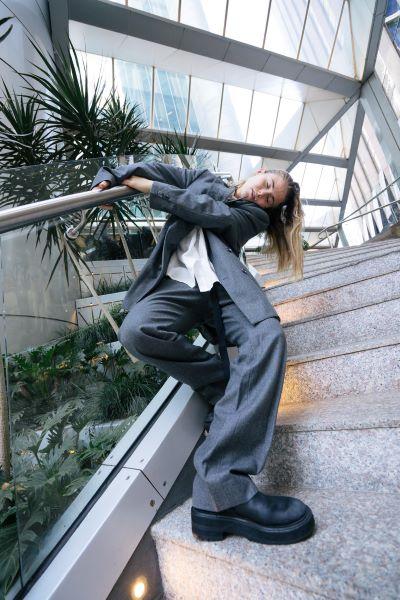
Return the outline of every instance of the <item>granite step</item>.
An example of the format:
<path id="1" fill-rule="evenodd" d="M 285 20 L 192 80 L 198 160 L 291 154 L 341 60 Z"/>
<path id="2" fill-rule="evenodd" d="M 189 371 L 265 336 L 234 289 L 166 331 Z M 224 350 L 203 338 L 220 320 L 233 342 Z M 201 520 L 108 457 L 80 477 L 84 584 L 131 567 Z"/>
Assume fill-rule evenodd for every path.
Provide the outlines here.
<path id="1" fill-rule="evenodd" d="M 393 300 L 399 296 L 400 284 L 400 274 L 398 269 L 382 274 L 364 278 L 359 281 L 335 285 L 316 291 L 307 292 L 292 298 L 282 298 L 282 294 L 276 293 L 271 290 L 267 293 L 269 298 L 274 297 L 273 304 L 279 315 L 282 323 L 289 323 L 310 317 L 326 315 L 335 311 L 339 308 L 344 311 L 381 301 Z"/>
<path id="2" fill-rule="evenodd" d="M 366 259 L 381 255 L 393 250 L 400 250 L 400 246 L 398 245 L 394 247 L 377 248 L 379 249 L 364 251 L 354 251 L 335 255 L 331 257 L 318 257 L 306 259 L 304 261 L 304 272 L 313 270 L 317 270 L 324 266 L 335 265 L 341 262 L 346 263 L 356 259 Z M 277 272 L 277 266 L 276 261 L 262 262 L 261 261 L 255 264 L 251 264 L 259 271 L 260 275 L 266 276 Z M 286 273 L 289 274 L 291 269 L 290 268 L 280 273 L 282 276 Z"/>
<path id="3" fill-rule="evenodd" d="M 304 278 L 297 281 L 290 280 L 284 281 L 278 279 L 274 282 L 273 280 L 266 281 L 260 280 L 258 284 L 268 292 L 268 297 L 272 302 L 278 297 L 286 300 L 302 294 L 317 291 L 335 285 L 350 283 L 399 269 L 400 261 L 400 250 L 393 250 L 388 252 L 384 255 L 366 260 L 357 260 L 349 264 L 337 266 L 318 273 L 310 273 L 304 276 Z"/>
<path id="4" fill-rule="evenodd" d="M 375 248 L 389 246 L 394 245 L 400 245 L 400 238 L 396 238 L 394 239 L 389 239 L 380 241 L 374 244 L 367 244 L 363 243 L 350 246 L 320 249 L 318 247 L 304 251 L 305 255 L 306 256 L 326 255 L 325 256 L 333 255 L 340 252 L 350 252 L 354 250 L 368 250 L 373 247 Z M 259 258 L 263 256 L 266 257 L 268 254 L 262 255 L 259 252 L 249 251 L 245 253 L 251 258 Z"/>
<path id="5" fill-rule="evenodd" d="M 353 395 L 344 395 L 328 400 L 317 400 L 311 405 L 295 403 L 280 404 L 272 443 L 265 466 L 261 473 L 252 477 L 258 487 L 269 485 L 275 486 L 304 487 L 316 489 L 335 487 L 348 490 L 356 490 L 390 492 L 400 492 L 400 389 L 389 389 L 383 391 Z"/>
<path id="6" fill-rule="evenodd" d="M 391 332 L 400 331 L 400 288 L 397 298 L 380 302 L 370 302 L 358 307 L 343 309 L 340 305 L 337 310 L 321 316 L 311 316 L 288 323 L 283 323 L 283 327 L 286 337 L 289 355 L 294 355 L 320 349 L 333 348 L 340 344 L 353 341 L 389 336 Z"/>
<path id="7" fill-rule="evenodd" d="M 400 336 L 399 332 L 393 332 L 391 336 L 347 342 L 331 348 L 327 348 L 295 355 L 288 355 L 284 382 L 281 397 L 281 403 L 311 403 L 325 399 L 333 402 L 336 397 L 346 394 L 381 392 L 389 388 L 400 389 Z"/>
<path id="8" fill-rule="evenodd" d="M 376 246 L 365 248 L 359 246 L 355 246 L 350 248 L 337 250 L 330 253 L 326 252 L 318 252 L 314 254 L 308 254 L 307 251 L 304 255 L 304 265 L 308 266 L 308 265 L 334 261 L 340 258 L 342 259 L 353 256 L 364 256 L 366 257 L 374 255 L 390 249 L 400 248 L 400 240 L 395 244 L 387 244 L 381 243 Z M 247 262 L 248 262 L 257 268 L 271 268 L 276 269 L 276 258 L 258 255 L 257 257 L 253 256 L 248 257 L 246 253 Z"/>
<path id="9" fill-rule="evenodd" d="M 298 497 L 312 509 L 316 523 L 314 534 L 303 542 L 287 545 L 265 545 L 249 541 L 243 537 L 230 535 L 220 542 L 199 541 L 191 532 L 190 499 L 152 525 L 151 533 L 156 545 L 165 594 L 168 600 L 240 600 L 244 599 L 259 600 L 317 600 L 321 599 L 396 600 L 400 597 L 400 522 L 399 517 L 400 493 L 349 491 L 335 487 L 321 490 L 268 487 L 261 489 L 264 493 Z"/>
<path id="10" fill-rule="evenodd" d="M 345 258 L 340 258 L 330 261 L 326 261 L 313 265 L 304 264 L 303 274 L 304 278 L 316 275 L 357 263 L 364 264 L 372 260 L 385 257 L 388 253 L 396 251 L 400 254 L 400 248 L 395 249 L 390 249 L 382 250 L 376 253 L 372 253 L 367 256 L 353 254 Z M 268 271 L 257 266 L 258 278 L 261 283 L 269 286 L 274 285 L 281 281 L 288 281 L 292 278 L 292 274 L 290 270 L 288 270 L 278 273 L 275 267 L 268 270 Z"/>

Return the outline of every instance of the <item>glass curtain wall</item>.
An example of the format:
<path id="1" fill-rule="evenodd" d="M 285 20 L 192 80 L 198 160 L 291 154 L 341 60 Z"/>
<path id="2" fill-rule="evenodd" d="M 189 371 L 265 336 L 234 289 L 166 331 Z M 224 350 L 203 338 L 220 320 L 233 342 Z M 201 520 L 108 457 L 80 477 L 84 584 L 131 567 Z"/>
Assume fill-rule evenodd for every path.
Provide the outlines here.
<path id="1" fill-rule="evenodd" d="M 26 582 L 80 518 L 89 502 L 94 499 L 113 469 L 106 459 L 127 431 L 144 412 L 167 379 L 168 375 L 135 358 L 121 346 L 116 333 L 126 313 L 121 304 L 127 290 L 138 275 L 155 245 L 167 214 L 149 209 L 145 196 L 128 196 L 118 201 L 122 226 L 126 226 L 125 239 L 129 252 L 125 251 L 119 230 L 107 211 L 95 208 L 40 221 L 0 235 L 1 365 L 6 377 L 4 385 L 0 376 L 1 415 L 9 414 L 7 422 L 0 425 L 11 433 L 7 452 L 11 457 L 10 473 L 2 472 L 0 486 L 0 596 Z M 94 177 L 101 165 L 117 166 L 117 159 L 70 161 L 1 171 L 0 209 L 28 204 L 54 197 L 89 190 Z M 192 341 L 199 335 L 196 329 L 187 334 Z M 134 163 L 135 156 L 125 158 Z"/>
<path id="2" fill-rule="evenodd" d="M 373 15 L 373 3 L 363 0 L 254 0 L 246 5 L 240 0 L 161 0 L 118 0 L 118 3 L 159 16 L 198 28 L 248 44 L 262 48 L 332 70 L 351 77 L 361 78 Z"/>

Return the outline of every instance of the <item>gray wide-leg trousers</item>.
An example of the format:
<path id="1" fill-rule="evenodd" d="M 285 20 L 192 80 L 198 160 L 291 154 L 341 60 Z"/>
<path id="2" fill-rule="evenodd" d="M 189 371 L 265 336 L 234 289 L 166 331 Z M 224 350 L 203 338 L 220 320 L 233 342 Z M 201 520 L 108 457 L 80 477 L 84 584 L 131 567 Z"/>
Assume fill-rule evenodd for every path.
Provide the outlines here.
<path id="1" fill-rule="evenodd" d="M 200 292 L 197 283 L 193 289 L 186 284 L 164 276 L 157 287 L 133 306 L 125 318 L 119 332 L 118 339 L 134 356 L 156 367 L 201 393 L 203 389 L 213 389 L 209 384 L 222 383 L 225 390 L 214 404 L 214 415 L 208 435 L 195 451 L 194 462 L 196 473 L 193 484 L 192 505 L 197 508 L 214 511 L 220 511 L 249 500 L 258 490 L 249 475 L 260 473 L 266 461 L 271 444 L 284 380 L 287 354 L 286 338 L 278 317 L 267 318 L 253 325 L 237 307 L 221 284 L 217 282 L 219 302 L 228 346 L 237 346 L 239 352 L 230 363 L 230 379 L 225 381 L 220 357 L 194 345 L 184 334 L 202 322 L 214 323 L 209 292 Z"/>

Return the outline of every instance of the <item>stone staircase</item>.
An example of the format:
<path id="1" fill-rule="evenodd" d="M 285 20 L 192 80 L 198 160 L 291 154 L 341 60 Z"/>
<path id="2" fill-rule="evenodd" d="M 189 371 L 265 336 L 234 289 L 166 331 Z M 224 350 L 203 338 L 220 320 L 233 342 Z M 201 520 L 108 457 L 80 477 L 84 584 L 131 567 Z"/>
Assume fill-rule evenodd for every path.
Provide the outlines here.
<path id="1" fill-rule="evenodd" d="M 237 536 L 228 536 L 223 542 L 201 542 L 191 532 L 190 499 L 153 525 L 151 531 L 156 545 L 166 598 L 184 600 L 237 600 L 347 598 L 388 600 L 400 597 L 400 239 L 348 248 L 306 252 L 305 257 L 305 278 L 297 283 L 275 273 L 275 264 L 257 256 L 246 258 L 262 275 L 261 283 L 280 315 L 288 343 L 288 357 L 284 384 L 272 446 L 264 470 L 252 479 L 262 492 L 296 496 L 311 506 L 317 527 L 314 535 L 300 543 L 280 546 L 258 544 Z"/>

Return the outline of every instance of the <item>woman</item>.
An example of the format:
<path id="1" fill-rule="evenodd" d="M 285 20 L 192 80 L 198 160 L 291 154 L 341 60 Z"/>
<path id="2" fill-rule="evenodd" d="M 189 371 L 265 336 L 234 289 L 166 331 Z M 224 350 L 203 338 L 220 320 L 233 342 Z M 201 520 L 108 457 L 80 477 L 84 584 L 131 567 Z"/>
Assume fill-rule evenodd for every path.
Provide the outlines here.
<path id="1" fill-rule="evenodd" d="M 311 535 L 314 529 L 314 519 L 310 508 L 298 499 L 286 496 L 272 496 L 260 493 L 250 477 L 263 469 L 271 443 L 284 379 L 287 353 L 286 339 L 277 313 L 252 275 L 239 259 L 240 248 L 249 240 L 261 232 L 265 233 L 278 257 L 278 271 L 292 264 L 295 275 L 300 278 L 304 269 L 301 236 L 303 214 L 299 187 L 286 171 L 261 169 L 253 176 L 230 187 L 207 169 L 187 170 L 156 162 L 100 169 L 90 187 L 100 191 L 117 184 L 127 185 L 139 193 L 149 194 L 149 207 L 171 213 L 144 268 L 125 296 L 123 304 L 128 313 L 119 331 L 118 339 L 136 357 L 161 369 L 178 380 L 188 384 L 214 407 L 209 433 L 194 454 L 195 475 L 191 511 L 193 532 L 202 540 L 222 540 L 229 532 L 266 544 L 296 543 Z M 217 331 L 221 357 L 192 344 L 184 334 L 196 326 L 206 338 L 215 344 Z M 229 363 L 226 353 L 226 343 L 238 348 L 238 355 Z"/>

